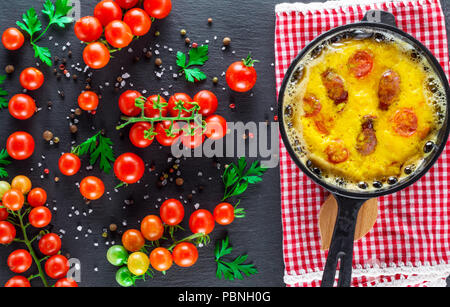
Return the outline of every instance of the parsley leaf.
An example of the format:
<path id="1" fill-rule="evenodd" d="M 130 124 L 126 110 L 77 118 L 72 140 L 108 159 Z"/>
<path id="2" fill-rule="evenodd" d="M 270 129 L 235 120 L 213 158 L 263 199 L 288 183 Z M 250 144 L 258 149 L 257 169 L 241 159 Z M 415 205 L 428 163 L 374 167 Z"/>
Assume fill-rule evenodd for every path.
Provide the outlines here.
<path id="1" fill-rule="evenodd" d="M 11 161 L 5 159 L 9 158 L 9 155 L 5 148 L 0 151 L 0 165 L 5 165 L 3 166 L 10 165 L 11 163 Z M 8 172 L 2 167 L 0 167 L 0 178 L 4 178 L 9 176 Z"/>
<path id="2" fill-rule="evenodd" d="M 54 5 L 51 0 L 47 0 L 44 4 L 44 10 L 41 11 L 48 16 L 49 20 L 49 25 L 53 24 L 57 24 L 59 27 L 64 28 L 66 24 L 72 23 L 73 19 L 67 16 L 70 11 L 72 10 L 72 6 L 68 6 L 68 0 L 57 0 Z"/>
<path id="3" fill-rule="evenodd" d="M 0 109 L 7 108 L 9 103 L 8 100 L 4 97 L 8 95 L 8 92 L 2 88 L 0 88 Z M 6 76 L 4 75 L 0 75 L 0 85 L 3 84 L 6 78 Z"/>
<path id="4" fill-rule="evenodd" d="M 248 255 L 243 255 L 239 256 L 231 262 L 225 261 L 222 258 L 227 255 L 230 255 L 232 251 L 232 247 L 229 246 L 229 240 L 228 235 L 224 240 L 218 241 L 215 248 L 215 260 L 217 264 L 217 268 L 216 277 L 219 279 L 235 280 L 236 279 L 242 280 L 244 278 L 243 275 L 250 276 L 258 273 L 258 271 L 254 265 L 255 264 L 243 264 L 248 260 Z"/>
<path id="5" fill-rule="evenodd" d="M 205 80 L 208 76 L 198 68 L 191 68 L 191 66 L 200 66 L 204 65 L 209 58 L 208 53 L 209 49 L 208 45 L 203 45 L 196 48 L 191 48 L 189 51 L 189 60 L 186 64 L 187 59 L 187 55 L 185 53 L 178 51 L 177 54 L 177 59 L 176 63 L 181 69 L 180 71 L 184 72 L 187 81 L 192 82 Z"/>
<path id="6" fill-rule="evenodd" d="M 90 155 L 90 164 L 93 165 L 100 159 L 100 168 L 103 172 L 108 173 L 110 172 L 112 168 L 111 163 L 115 161 L 112 147 L 113 143 L 111 139 L 107 138 L 100 133 L 102 132 L 99 132 L 81 144 L 73 148 L 71 152 L 76 155 L 80 156 L 88 154 Z"/>
<path id="7" fill-rule="evenodd" d="M 22 29 L 28 33 L 32 39 L 34 34 L 42 30 L 42 25 L 37 15 L 36 11 L 32 6 L 22 17 L 23 23 L 19 21 L 18 20 L 16 24 Z"/>
<path id="8" fill-rule="evenodd" d="M 46 47 L 41 47 L 33 43 L 32 44 L 33 48 L 35 52 L 35 57 L 39 58 L 40 60 L 49 66 L 51 66 L 52 65 L 51 54 L 50 50 Z"/>

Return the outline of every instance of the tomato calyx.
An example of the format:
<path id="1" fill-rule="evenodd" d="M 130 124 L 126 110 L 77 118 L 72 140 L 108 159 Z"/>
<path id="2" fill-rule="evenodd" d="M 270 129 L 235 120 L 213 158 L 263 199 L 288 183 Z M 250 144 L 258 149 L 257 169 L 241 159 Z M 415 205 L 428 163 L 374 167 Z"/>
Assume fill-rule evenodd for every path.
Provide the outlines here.
<path id="1" fill-rule="evenodd" d="M 254 60 L 252 57 L 251 52 L 250 52 L 247 57 L 248 58 L 242 59 L 243 64 L 247 67 L 254 67 L 255 62 L 256 63 L 258 63 L 261 61 L 257 60 Z"/>

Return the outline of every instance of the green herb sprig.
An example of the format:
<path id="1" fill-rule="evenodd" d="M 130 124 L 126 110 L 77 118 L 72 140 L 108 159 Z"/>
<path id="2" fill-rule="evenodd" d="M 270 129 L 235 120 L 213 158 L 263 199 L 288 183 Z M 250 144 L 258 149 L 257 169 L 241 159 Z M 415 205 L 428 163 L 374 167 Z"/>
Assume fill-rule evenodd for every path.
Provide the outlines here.
<path id="1" fill-rule="evenodd" d="M 111 164 L 115 161 L 113 149 L 113 143 L 110 138 L 105 137 L 101 131 L 96 134 L 81 144 L 73 148 L 71 152 L 72 153 L 78 156 L 82 156 L 88 154 L 90 155 L 90 164 L 93 165 L 100 159 L 100 168 L 103 172 L 108 173 L 113 169 Z"/>
<path id="2" fill-rule="evenodd" d="M 39 59 L 50 67 L 52 64 L 50 48 L 38 46 L 36 43 L 42 38 L 52 25 L 56 25 L 61 28 L 65 28 L 66 25 L 72 23 L 73 19 L 67 16 L 73 7 L 69 5 L 69 0 L 58 0 L 54 3 L 50 0 L 46 0 L 43 7 L 42 13 L 48 17 L 49 21 L 45 29 L 41 32 L 42 28 L 42 24 L 38 17 L 36 10 L 32 6 L 22 17 L 22 21 L 17 21 L 17 25 L 30 35 L 30 42 L 35 52 L 35 57 Z"/>
<path id="3" fill-rule="evenodd" d="M 262 181 L 262 176 L 267 170 L 267 168 L 261 167 L 259 161 L 253 162 L 250 168 L 246 170 L 247 166 L 247 162 L 245 158 L 241 157 L 238 161 L 238 165 L 231 163 L 226 169 L 223 175 L 223 180 L 225 187 L 225 192 L 222 201 L 226 200 L 230 197 L 240 195 L 244 193 L 248 189 L 249 184 L 255 184 Z"/>
<path id="4" fill-rule="evenodd" d="M 7 166 L 5 165 L 10 165 L 12 162 L 6 159 L 10 158 L 9 157 L 8 151 L 7 153 L 6 149 L 2 149 L 0 152 L 0 165 Z M 9 176 L 8 172 L 6 171 L 4 167 L 0 167 L 0 178 L 5 178 Z"/>
<path id="5" fill-rule="evenodd" d="M 7 108 L 9 103 L 7 99 L 4 97 L 8 96 L 8 92 L 4 89 L 0 87 L 0 109 L 2 109 Z M 0 75 L 0 85 L 3 84 L 6 79 L 6 76 L 4 75 Z"/>
<path id="6" fill-rule="evenodd" d="M 189 51 L 189 60 L 187 63 L 187 55 L 179 50 L 177 53 L 177 59 L 176 64 L 182 69 L 179 71 L 184 73 L 187 81 L 194 83 L 196 80 L 199 81 L 205 80 L 208 76 L 198 68 L 190 68 L 193 66 L 200 66 L 204 65 L 209 58 L 208 55 L 209 48 L 208 45 L 203 45 L 196 48 L 191 48 Z"/>
<path id="7" fill-rule="evenodd" d="M 248 255 L 243 255 L 239 256 L 230 262 L 223 260 L 223 257 L 232 253 L 232 248 L 229 244 L 229 238 L 228 236 L 223 240 L 219 240 L 216 245 L 215 250 L 215 260 L 217 264 L 217 268 L 216 277 L 219 279 L 235 280 L 236 279 L 241 280 L 245 277 L 242 275 L 249 276 L 254 275 L 258 273 L 258 271 L 254 265 L 255 264 L 243 264 L 248 260 Z"/>

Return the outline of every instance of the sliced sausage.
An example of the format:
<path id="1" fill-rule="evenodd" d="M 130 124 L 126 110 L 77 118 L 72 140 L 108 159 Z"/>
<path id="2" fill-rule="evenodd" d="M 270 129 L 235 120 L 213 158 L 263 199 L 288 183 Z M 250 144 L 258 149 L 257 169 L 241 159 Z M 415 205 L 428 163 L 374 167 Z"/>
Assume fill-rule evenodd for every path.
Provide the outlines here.
<path id="1" fill-rule="evenodd" d="M 387 70 L 382 76 L 380 80 L 378 93 L 379 101 L 379 108 L 382 110 L 387 110 L 392 103 L 398 98 L 400 91 L 400 78 L 399 74 L 392 70 Z"/>
<path id="2" fill-rule="evenodd" d="M 348 92 L 345 88 L 343 79 L 335 72 L 331 69 L 327 69 L 326 71 L 322 73 L 322 81 L 327 91 L 328 97 L 335 102 L 336 105 L 347 102 L 348 98 Z"/>
<path id="3" fill-rule="evenodd" d="M 367 115 L 363 117 L 362 129 L 360 133 L 357 138 L 357 142 L 356 147 L 357 151 L 362 155 L 366 156 L 371 154 L 375 151 L 377 144 L 377 139 L 373 123 L 376 117 L 371 115 Z"/>

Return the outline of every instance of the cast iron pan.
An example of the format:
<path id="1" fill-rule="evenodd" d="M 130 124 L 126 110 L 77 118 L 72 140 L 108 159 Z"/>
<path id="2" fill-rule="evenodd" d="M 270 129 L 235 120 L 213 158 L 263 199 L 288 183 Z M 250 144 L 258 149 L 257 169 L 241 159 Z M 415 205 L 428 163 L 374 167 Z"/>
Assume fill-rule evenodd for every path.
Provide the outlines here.
<path id="1" fill-rule="evenodd" d="M 324 270 L 321 287 L 332 287 L 335 283 L 337 267 L 339 263 L 339 270 L 338 287 L 347 287 L 351 285 L 353 252 L 355 227 L 358 213 L 363 203 L 369 199 L 397 192 L 411 185 L 421 178 L 435 163 L 444 149 L 449 135 L 449 114 L 450 90 L 447 78 L 439 63 L 429 50 L 416 39 L 410 35 L 397 28 L 394 16 L 388 12 L 380 11 L 368 11 L 361 22 L 346 25 L 335 28 L 319 36 L 305 47 L 291 64 L 285 76 L 279 94 L 278 109 L 280 128 L 280 132 L 287 150 L 293 160 L 304 173 L 315 182 L 329 191 L 334 195 L 338 203 L 338 214 L 332 240 Z M 424 162 L 413 174 L 394 185 L 388 185 L 380 189 L 368 192 L 363 190 L 359 191 L 351 190 L 329 184 L 298 158 L 288 137 L 284 125 L 283 114 L 284 94 L 290 79 L 298 63 L 312 48 L 316 48 L 322 42 L 346 31 L 362 30 L 366 28 L 374 29 L 379 33 L 393 33 L 408 42 L 418 50 L 422 52 L 436 73 L 443 85 L 447 101 L 445 120 L 438 134 L 437 140 L 431 153 L 426 157 Z"/>

